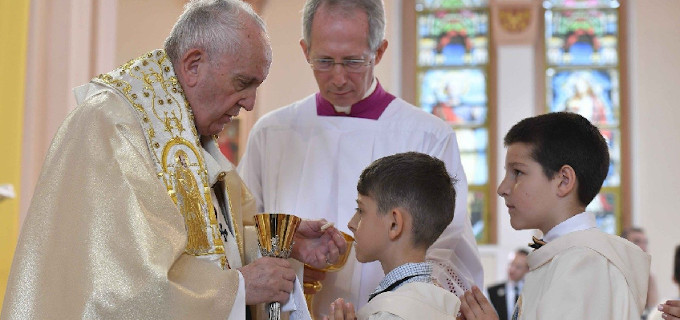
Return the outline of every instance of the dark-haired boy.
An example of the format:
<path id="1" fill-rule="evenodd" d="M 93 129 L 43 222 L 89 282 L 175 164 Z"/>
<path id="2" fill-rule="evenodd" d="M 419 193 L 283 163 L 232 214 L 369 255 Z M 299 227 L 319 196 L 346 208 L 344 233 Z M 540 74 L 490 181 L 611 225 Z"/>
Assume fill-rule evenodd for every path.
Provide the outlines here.
<path id="1" fill-rule="evenodd" d="M 377 288 L 370 296 L 368 304 L 364 305 L 356 314 L 358 319 L 454 319 L 459 310 L 460 302 L 456 295 L 434 284 L 432 280 L 432 266 L 425 261 L 425 254 L 429 246 L 436 240 L 453 218 L 456 193 L 451 179 L 442 161 L 422 153 L 408 152 L 380 158 L 363 170 L 357 186 L 358 195 L 356 212 L 348 224 L 355 237 L 355 251 L 357 260 L 363 263 L 379 260 L 386 275 Z M 331 319 L 355 319 L 352 305 L 339 299 L 331 304 Z"/>
<path id="2" fill-rule="evenodd" d="M 650 257 L 635 245 L 617 236 L 607 234 L 597 229 L 594 214 L 585 211 L 586 206 L 598 193 L 608 172 L 609 158 L 607 145 L 598 129 L 579 114 L 561 112 L 541 115 L 522 120 L 510 129 L 504 140 L 507 151 L 505 165 L 506 174 L 498 189 L 498 194 L 503 197 L 510 214 L 511 224 L 514 229 L 540 229 L 545 237 L 532 245 L 537 249 L 528 255 L 530 270 L 525 277 L 525 285 L 515 308 L 513 319 L 639 319 L 645 304 L 649 274 Z M 467 292 L 462 299 L 461 311 L 467 319 L 494 319 L 495 313 L 476 287 L 472 292 Z"/>

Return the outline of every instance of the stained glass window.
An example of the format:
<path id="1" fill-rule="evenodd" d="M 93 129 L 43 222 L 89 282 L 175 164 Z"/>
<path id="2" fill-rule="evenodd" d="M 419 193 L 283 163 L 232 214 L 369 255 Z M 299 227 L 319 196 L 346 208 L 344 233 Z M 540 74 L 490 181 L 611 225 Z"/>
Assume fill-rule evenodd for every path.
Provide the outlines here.
<path id="1" fill-rule="evenodd" d="M 489 101 L 488 97 L 489 31 L 489 13 L 487 0 L 416 0 L 415 4 L 416 18 L 417 102 L 420 107 L 449 123 L 456 131 L 462 162 L 468 182 L 468 210 L 476 239 L 480 243 L 488 243 L 490 238 L 488 225 L 490 220 L 489 199 L 495 195 L 489 193 L 490 182 L 489 173 Z"/>
<path id="2" fill-rule="evenodd" d="M 547 0 L 542 3 L 545 11 L 546 97 L 547 112 L 568 111 L 578 113 L 585 117 L 598 127 L 608 143 L 610 155 L 610 168 L 600 193 L 585 209 L 596 213 L 598 227 L 607 232 L 614 234 L 620 232 L 622 215 L 621 194 L 622 187 L 621 126 L 622 122 L 620 94 L 620 63 L 619 2 L 614 0 Z"/>

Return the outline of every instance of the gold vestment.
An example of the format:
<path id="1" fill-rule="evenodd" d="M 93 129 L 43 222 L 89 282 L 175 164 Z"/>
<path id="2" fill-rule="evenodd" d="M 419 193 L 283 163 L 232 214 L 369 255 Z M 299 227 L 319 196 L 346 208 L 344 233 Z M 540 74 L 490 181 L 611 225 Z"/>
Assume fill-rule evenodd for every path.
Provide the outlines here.
<path id="1" fill-rule="evenodd" d="M 98 88 L 66 118 L 54 138 L 46 158 L 18 243 L 9 279 L 1 319 L 224 319 L 229 315 L 238 289 L 239 273 L 195 256 L 205 254 L 224 255 L 219 236 L 213 237 L 210 226 L 214 221 L 209 189 L 214 183 L 223 183 L 242 261 L 244 257 L 242 226 L 253 224 L 254 201 L 230 163 L 220 153 L 216 145 L 202 146 L 198 138 L 185 140 L 195 153 L 172 149 L 165 173 L 155 151 L 163 145 L 153 146 L 154 139 L 171 132 L 151 132 L 142 114 L 167 119 L 148 103 L 134 103 L 132 96 L 142 97 L 146 91 L 167 104 L 170 98 L 180 109 L 185 101 L 177 82 L 177 91 L 169 95 L 159 94 L 177 80 L 161 49 L 130 62 L 115 71 L 132 73 L 135 67 L 155 63 L 166 74 L 159 78 L 151 70 L 140 80 L 150 86 L 141 91 L 135 84 L 128 90 L 102 75 L 89 85 Z M 169 128 L 181 128 L 196 136 L 193 118 L 174 114 L 177 123 L 168 123 Z"/>

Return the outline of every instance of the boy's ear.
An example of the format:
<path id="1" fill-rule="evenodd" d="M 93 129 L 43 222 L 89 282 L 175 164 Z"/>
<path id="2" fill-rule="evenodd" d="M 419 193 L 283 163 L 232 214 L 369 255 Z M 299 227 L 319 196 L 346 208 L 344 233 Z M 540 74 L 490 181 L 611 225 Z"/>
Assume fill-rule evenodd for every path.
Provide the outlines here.
<path id="1" fill-rule="evenodd" d="M 405 217 L 405 213 L 402 208 L 397 207 L 392 209 L 388 215 L 388 221 L 389 225 L 388 234 L 390 240 L 393 241 L 399 238 L 402 234 L 404 229 Z"/>
<path id="2" fill-rule="evenodd" d="M 563 165 L 557 173 L 555 177 L 556 181 L 560 184 L 557 185 L 557 195 L 560 197 L 564 197 L 571 193 L 571 192 L 575 190 L 577 184 L 575 170 L 569 165 Z"/>

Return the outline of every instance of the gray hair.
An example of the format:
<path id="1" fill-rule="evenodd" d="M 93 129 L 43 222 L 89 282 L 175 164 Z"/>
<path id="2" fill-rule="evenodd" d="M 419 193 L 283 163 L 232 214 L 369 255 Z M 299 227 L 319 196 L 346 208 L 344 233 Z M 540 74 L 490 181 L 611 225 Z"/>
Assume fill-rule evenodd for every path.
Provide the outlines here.
<path id="1" fill-rule="evenodd" d="M 209 59 L 222 54 L 235 54 L 240 48 L 239 31 L 244 29 L 243 22 L 249 16 L 262 30 L 266 38 L 266 31 L 265 24 L 248 3 L 240 0 L 192 0 L 185 5 L 184 10 L 173 27 L 171 33 L 165 41 L 164 48 L 171 61 L 175 63 L 189 50 L 193 48 L 201 48 L 206 50 Z"/>
<path id="2" fill-rule="evenodd" d="M 386 25 L 384 8 L 382 0 L 307 0 L 303 9 L 303 38 L 308 47 L 311 48 L 311 36 L 313 19 L 315 14 L 320 7 L 325 4 L 327 7 L 340 10 L 346 13 L 350 13 L 354 10 L 359 9 L 365 12 L 368 17 L 368 45 L 371 51 L 375 51 L 379 48 L 380 44 L 384 38 Z"/>

